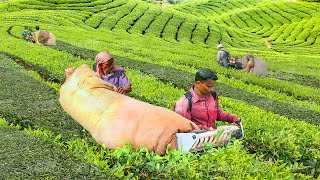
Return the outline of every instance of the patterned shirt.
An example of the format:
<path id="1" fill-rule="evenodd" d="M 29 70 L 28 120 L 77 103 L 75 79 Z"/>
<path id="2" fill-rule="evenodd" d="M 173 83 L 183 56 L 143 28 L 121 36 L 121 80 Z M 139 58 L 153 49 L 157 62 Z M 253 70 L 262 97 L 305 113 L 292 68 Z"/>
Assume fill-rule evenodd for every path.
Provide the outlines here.
<path id="1" fill-rule="evenodd" d="M 103 74 L 102 75 L 101 79 L 112 84 L 117 87 L 124 88 L 126 86 L 131 85 L 130 82 L 125 74 L 124 70 L 121 68 L 117 68 L 113 70 L 107 75 L 107 76 Z"/>

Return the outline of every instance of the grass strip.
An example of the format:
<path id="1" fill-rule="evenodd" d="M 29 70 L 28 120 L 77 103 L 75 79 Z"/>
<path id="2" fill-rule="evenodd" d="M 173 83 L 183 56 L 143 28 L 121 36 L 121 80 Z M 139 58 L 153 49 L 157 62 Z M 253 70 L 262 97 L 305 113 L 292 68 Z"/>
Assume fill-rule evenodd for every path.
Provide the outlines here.
<path id="1" fill-rule="evenodd" d="M 0 54 L 0 74 L 2 78 L 0 78 L 0 90 L 1 94 L 0 99 L 0 116 L 5 117 L 9 123 L 19 124 L 23 128 L 30 126 L 34 128 L 43 127 L 65 136 L 69 136 L 80 137 L 84 135 L 83 128 L 68 115 L 64 111 L 61 107 L 58 101 L 57 93 L 54 88 L 52 88 L 26 75 L 24 69 L 14 64 L 14 62 L 7 57 Z"/>
<path id="2" fill-rule="evenodd" d="M 1 179 L 106 179 L 110 176 L 103 172 L 102 169 L 95 165 L 91 164 L 73 156 L 71 152 L 65 150 L 51 142 L 46 141 L 41 141 L 40 139 L 30 135 L 23 131 L 21 131 L 17 128 L 9 127 L 0 123 L 0 142 L 1 146 L 0 151 L 0 175 Z"/>
<path id="3" fill-rule="evenodd" d="M 268 71 L 268 77 L 276 78 L 282 80 L 293 82 L 306 86 L 312 86 L 310 87 L 320 88 L 320 79 L 314 76 L 308 75 L 302 75 L 286 72 L 277 70 L 273 69 L 275 70 L 269 68 Z"/>

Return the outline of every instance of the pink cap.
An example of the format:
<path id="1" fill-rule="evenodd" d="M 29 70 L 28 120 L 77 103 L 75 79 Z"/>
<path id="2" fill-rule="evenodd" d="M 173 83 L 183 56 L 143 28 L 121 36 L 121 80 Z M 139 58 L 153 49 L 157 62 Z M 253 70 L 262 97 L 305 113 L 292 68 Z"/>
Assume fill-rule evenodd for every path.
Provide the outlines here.
<path id="1" fill-rule="evenodd" d="M 106 50 L 106 51 L 98 53 L 95 58 L 95 61 L 100 64 L 101 63 L 107 62 L 108 61 L 113 58 L 110 53 Z"/>

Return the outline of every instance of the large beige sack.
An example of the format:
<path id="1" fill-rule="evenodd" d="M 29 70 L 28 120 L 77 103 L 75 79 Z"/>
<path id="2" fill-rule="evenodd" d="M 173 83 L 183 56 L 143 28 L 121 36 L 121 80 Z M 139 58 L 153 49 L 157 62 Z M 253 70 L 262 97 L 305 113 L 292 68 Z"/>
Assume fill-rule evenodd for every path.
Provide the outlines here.
<path id="1" fill-rule="evenodd" d="M 49 31 L 49 38 L 46 42 L 42 43 L 46 46 L 52 46 L 56 45 L 56 41 L 55 36 L 51 33 Z"/>
<path id="2" fill-rule="evenodd" d="M 254 57 L 254 66 L 251 70 L 250 73 L 258 76 L 266 76 L 267 74 L 267 65 L 262 59 L 258 57 Z M 245 56 L 241 58 L 242 68 L 242 69 L 246 68 L 246 66 L 248 62 L 247 58 L 245 57 L 247 56 Z"/>
<path id="3" fill-rule="evenodd" d="M 171 144 L 170 150 L 177 148 L 176 142 L 175 133 L 180 132 L 188 132 L 199 129 L 194 123 L 170 110 L 162 107 L 152 105 L 132 98 L 118 93 L 114 92 L 114 86 L 102 80 L 96 74 L 88 65 L 82 65 L 75 69 L 70 68 L 66 70 L 69 77 L 61 87 L 60 92 L 60 102 L 65 111 L 69 114 L 86 129 L 87 129 L 98 142 L 106 145 L 106 147 L 113 149 L 123 146 L 127 142 L 132 144 L 134 148 L 143 146 L 160 154 L 164 154 L 166 149 L 167 144 Z"/>
<path id="4" fill-rule="evenodd" d="M 266 76 L 267 74 L 267 65 L 261 58 L 255 57 L 254 60 L 254 67 L 251 72 L 253 74 L 259 76 Z"/>
<path id="5" fill-rule="evenodd" d="M 39 31 L 34 32 L 34 35 L 37 40 L 38 38 L 39 43 L 45 46 L 51 46 L 56 45 L 56 40 L 54 35 L 48 31 L 41 30 L 37 30 Z"/>

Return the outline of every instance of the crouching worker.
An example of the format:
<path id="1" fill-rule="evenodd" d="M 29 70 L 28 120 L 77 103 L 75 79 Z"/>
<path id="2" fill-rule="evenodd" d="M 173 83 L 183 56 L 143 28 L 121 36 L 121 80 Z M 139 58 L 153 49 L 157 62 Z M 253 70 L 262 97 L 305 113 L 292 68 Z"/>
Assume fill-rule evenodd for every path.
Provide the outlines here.
<path id="1" fill-rule="evenodd" d="M 229 58 L 229 68 L 233 68 L 239 70 L 243 69 L 242 68 L 241 58 L 240 60 L 240 58 L 236 56 L 233 56 Z"/>
<path id="2" fill-rule="evenodd" d="M 43 30 L 42 29 L 41 31 L 39 26 L 36 26 L 36 30 L 33 34 L 33 39 L 34 43 L 39 44 L 37 45 L 52 46 L 56 45 L 56 41 L 55 37 L 51 32 Z"/>
<path id="3" fill-rule="evenodd" d="M 33 42 L 32 33 L 32 31 L 28 30 L 28 27 L 25 27 L 25 29 L 22 33 L 22 38 L 26 40 L 26 41 Z"/>
<path id="4" fill-rule="evenodd" d="M 35 44 L 47 46 L 52 46 L 56 45 L 56 40 L 54 35 L 48 31 L 40 30 L 39 26 L 36 26 L 36 31 L 32 33 L 32 32 L 28 30 L 24 30 L 22 34 L 23 38 L 30 42 L 37 43 Z"/>
<path id="5" fill-rule="evenodd" d="M 242 71 L 246 72 L 259 76 L 266 76 L 267 74 L 267 67 L 266 63 L 260 58 L 255 56 L 254 57 L 252 53 L 248 52 L 242 59 L 242 67 L 243 67 Z"/>
<path id="6" fill-rule="evenodd" d="M 98 76 L 102 78 L 102 80 L 103 80 L 114 85 L 117 89 L 116 88 L 116 92 L 123 94 L 127 94 L 128 93 L 132 90 L 130 82 L 127 77 L 123 68 L 114 64 L 115 60 L 114 59 L 108 51 L 105 51 L 98 53 L 95 58 L 96 63 L 93 66 L 93 68 L 96 72 Z"/>
<path id="7" fill-rule="evenodd" d="M 226 50 L 222 44 L 218 44 L 217 47 L 220 50 L 217 53 L 217 57 L 216 62 L 220 65 L 226 68 L 230 67 L 229 66 L 229 59 L 230 53 Z"/>

